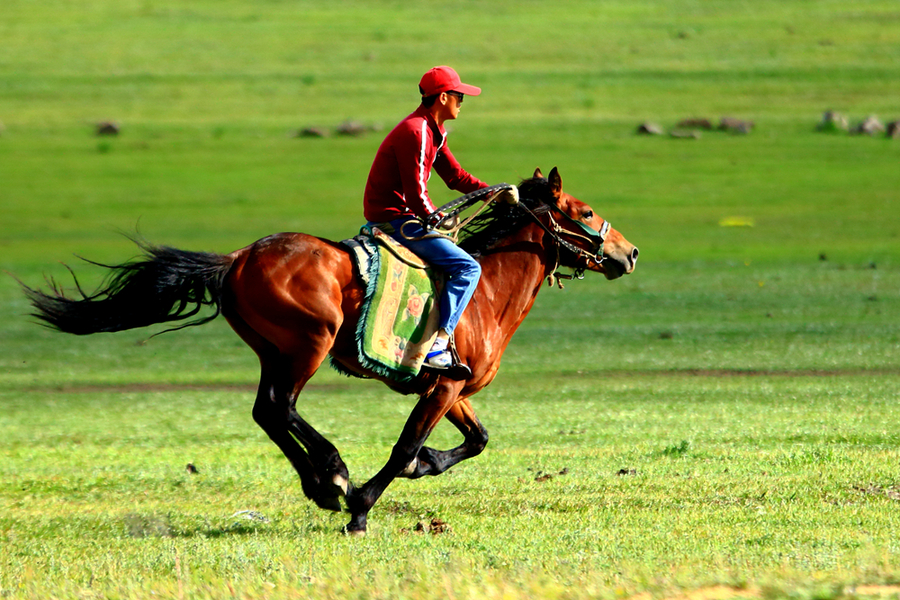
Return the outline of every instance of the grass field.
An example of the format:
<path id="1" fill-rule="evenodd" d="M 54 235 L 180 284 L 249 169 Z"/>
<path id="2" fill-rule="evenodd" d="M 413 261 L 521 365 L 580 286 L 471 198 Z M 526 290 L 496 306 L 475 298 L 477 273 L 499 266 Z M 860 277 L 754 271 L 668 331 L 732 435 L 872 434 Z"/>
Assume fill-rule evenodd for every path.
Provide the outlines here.
<path id="1" fill-rule="evenodd" d="M 72 256 L 119 262 L 135 252 L 121 231 L 187 249 L 227 252 L 275 231 L 298 230 L 333 238 L 352 236 L 361 223 L 361 189 L 383 132 L 414 108 L 417 77 L 434 64 L 452 64 L 485 94 L 467 100 L 450 142 L 466 168 L 488 182 L 512 181 L 558 165 L 569 192 L 590 203 L 642 250 L 637 271 L 621 281 L 590 279 L 543 292 L 509 349 L 498 379 L 473 402 L 492 439 L 484 454 L 440 477 L 394 483 L 371 514 L 369 537 L 349 540 L 337 533 L 347 516 L 321 512 L 305 500 L 291 468 L 249 416 L 258 372 L 254 356 L 222 321 L 148 340 L 155 329 L 76 339 L 35 326 L 13 277 L 0 278 L 0 596 L 15 598 L 568 598 L 716 600 L 729 597 L 817 599 L 900 596 L 900 217 L 900 141 L 814 131 L 823 110 L 900 120 L 900 12 L 893 1 L 515 2 L 282 2 L 139 0 L 4 0 L 0 22 L 0 268 L 35 287 L 46 274 L 65 281 L 67 261 L 90 288 L 98 273 Z M 303 395 L 301 411 L 339 447 L 356 482 L 371 476 L 386 459 L 414 400 L 323 369 Z M 757 126 L 747 137 L 706 131 L 698 141 L 634 135 L 637 124 L 648 119 L 671 129 L 682 117 L 751 118 Z M 332 129 L 349 118 L 383 130 L 362 137 L 294 138 L 291 132 L 313 125 Z M 117 138 L 96 138 L 92 124 L 110 118 L 123 126 Z M 443 423 L 429 444 L 455 446 L 456 432 Z M 450 527 L 441 534 L 415 531 L 436 518 Z M 434 179 L 431 188 L 439 202 L 454 197 Z"/>

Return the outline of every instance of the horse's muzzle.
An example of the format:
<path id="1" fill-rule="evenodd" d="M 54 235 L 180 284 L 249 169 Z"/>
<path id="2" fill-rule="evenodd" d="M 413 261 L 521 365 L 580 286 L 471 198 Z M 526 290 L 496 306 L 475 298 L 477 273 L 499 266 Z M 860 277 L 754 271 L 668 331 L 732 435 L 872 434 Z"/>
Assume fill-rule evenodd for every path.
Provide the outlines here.
<path id="1" fill-rule="evenodd" d="M 616 279 L 624 275 L 632 273 L 636 267 L 639 251 L 637 247 L 632 246 L 628 251 L 621 252 L 617 251 L 603 256 L 602 263 L 605 277 L 609 280 Z"/>

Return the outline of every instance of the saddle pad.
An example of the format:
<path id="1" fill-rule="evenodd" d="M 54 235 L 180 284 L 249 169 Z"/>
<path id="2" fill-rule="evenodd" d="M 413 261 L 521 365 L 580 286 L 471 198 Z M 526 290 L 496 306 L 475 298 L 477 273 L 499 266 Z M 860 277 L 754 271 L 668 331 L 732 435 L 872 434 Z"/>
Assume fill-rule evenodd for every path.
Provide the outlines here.
<path id="1" fill-rule="evenodd" d="M 369 229 L 374 240 L 379 244 L 392 253 L 403 262 L 410 266 L 420 269 L 429 269 L 428 264 L 410 250 L 396 241 L 390 236 L 377 227 L 373 227 Z"/>
<path id="2" fill-rule="evenodd" d="M 416 377 L 436 336 L 438 327 L 437 290 L 431 269 L 411 268 L 406 262 L 420 259 L 386 235 L 379 231 L 371 236 L 366 234 L 341 242 L 351 249 L 351 255 L 356 261 L 359 277 L 367 285 L 356 334 L 360 362 L 363 367 L 400 382 L 406 382 Z M 340 372 L 347 374 L 333 359 L 330 364 Z M 387 249 L 388 243 L 400 249 Z M 398 256 L 408 253 L 403 259 Z"/>

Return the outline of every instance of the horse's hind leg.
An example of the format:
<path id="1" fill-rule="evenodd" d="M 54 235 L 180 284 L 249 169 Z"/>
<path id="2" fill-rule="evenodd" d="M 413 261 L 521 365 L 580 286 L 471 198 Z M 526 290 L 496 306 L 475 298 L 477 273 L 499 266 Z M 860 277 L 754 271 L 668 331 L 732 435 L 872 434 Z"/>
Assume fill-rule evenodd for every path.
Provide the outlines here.
<path id="1" fill-rule="evenodd" d="M 300 392 L 327 356 L 343 323 L 343 289 L 354 280 L 346 254 L 310 236 L 273 236 L 235 255 L 235 265 L 226 283 L 230 292 L 223 303 L 223 313 L 238 334 L 257 354 L 263 367 L 263 381 L 254 410 L 254 417 L 291 460 L 301 478 L 305 494 L 323 508 L 340 510 L 339 496 L 348 492 L 349 474 L 335 447 L 300 417 L 295 406 Z"/>
<path id="2" fill-rule="evenodd" d="M 298 335 L 293 346 L 294 350 L 290 356 L 283 355 L 283 369 L 282 376 L 289 382 L 287 394 L 287 425 L 290 432 L 306 449 L 309 458 L 314 467 L 318 481 L 318 495 L 314 499 L 320 506 L 327 501 L 333 506 L 339 506 L 338 497 L 347 495 L 350 486 L 348 470 L 335 446 L 306 421 L 300 415 L 296 408 L 296 403 L 303 388 L 324 360 L 333 343 L 334 336 L 323 331 L 317 336 L 307 334 L 302 338 Z"/>
<path id="3" fill-rule="evenodd" d="M 316 503 L 320 508 L 336 511 L 341 511 L 341 505 L 331 484 L 322 480 L 318 467 L 291 434 L 291 413 L 295 413 L 292 400 L 294 386 L 288 386 L 284 378 L 277 375 L 277 371 L 263 363 L 261 380 L 253 410 L 253 418 L 280 449 L 290 462 L 301 479 L 301 485 L 305 495 Z M 343 467 L 345 480 L 347 467 Z"/>
<path id="4" fill-rule="evenodd" d="M 320 481 L 320 493 L 329 495 L 336 501 L 337 496 L 345 496 L 349 490 L 349 472 L 336 447 L 300 416 L 295 407 L 296 398 L 301 386 L 298 386 L 291 399 L 288 417 L 289 429 L 294 435 L 306 448 Z"/>
<path id="5" fill-rule="evenodd" d="M 478 455 L 484 450 L 488 441 L 488 433 L 477 417 L 468 399 L 462 398 L 447 411 L 446 418 L 454 424 L 464 436 L 464 443 L 450 450 L 439 451 L 432 448 L 423 446 L 416 457 L 400 475 L 413 479 L 427 475 L 437 475 L 462 461 Z"/>

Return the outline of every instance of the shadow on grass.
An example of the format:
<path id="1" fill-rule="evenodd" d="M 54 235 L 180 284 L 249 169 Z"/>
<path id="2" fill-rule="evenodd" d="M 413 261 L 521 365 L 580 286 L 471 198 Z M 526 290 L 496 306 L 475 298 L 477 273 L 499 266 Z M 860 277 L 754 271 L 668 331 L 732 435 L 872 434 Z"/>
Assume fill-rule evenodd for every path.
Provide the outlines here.
<path id="1" fill-rule="evenodd" d="M 212 527 L 206 526 L 191 528 L 180 528 L 172 524 L 171 518 L 167 515 L 159 514 L 128 513 L 123 520 L 126 536 L 133 538 L 219 538 L 231 536 L 242 536 L 262 533 L 267 531 L 266 526 L 270 521 L 260 515 L 255 515 L 248 517 L 244 515 L 235 515 L 234 519 L 239 519 L 219 527 Z"/>

